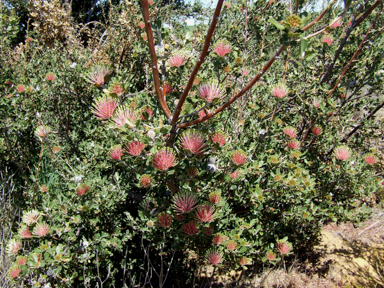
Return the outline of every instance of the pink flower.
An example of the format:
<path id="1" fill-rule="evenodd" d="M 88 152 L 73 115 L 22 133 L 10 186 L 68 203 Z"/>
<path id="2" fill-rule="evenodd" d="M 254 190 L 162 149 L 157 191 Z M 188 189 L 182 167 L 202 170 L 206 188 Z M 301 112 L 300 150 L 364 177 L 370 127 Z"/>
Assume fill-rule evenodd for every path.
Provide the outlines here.
<path id="1" fill-rule="evenodd" d="M 149 5 L 153 5 L 154 3 L 154 1 L 152 0 L 148 0 Z"/>
<path id="2" fill-rule="evenodd" d="M 127 106 L 124 105 L 124 106 L 119 107 L 116 112 L 112 119 L 112 120 L 118 128 L 125 126 L 126 124 L 130 127 L 133 127 L 136 121 L 136 115 L 135 111 Z"/>
<path id="3" fill-rule="evenodd" d="M 138 141 L 134 141 L 130 143 L 129 143 L 125 146 L 125 150 L 128 154 L 132 156 L 136 156 L 140 155 L 145 146 L 145 144 Z"/>
<path id="4" fill-rule="evenodd" d="M 335 29 L 336 28 L 340 26 L 342 26 L 343 23 L 339 20 L 336 21 L 331 24 L 331 27 Z"/>
<path id="5" fill-rule="evenodd" d="M 214 52 L 218 55 L 222 57 L 223 57 L 228 53 L 230 53 L 231 49 L 230 45 L 227 41 L 223 40 L 219 40 L 215 45 L 213 51 Z"/>
<path id="6" fill-rule="evenodd" d="M 271 91 L 272 95 L 278 98 L 282 98 L 288 95 L 288 91 L 287 87 L 283 84 L 279 84 L 275 86 L 274 86 Z"/>
<path id="7" fill-rule="evenodd" d="M 141 29 L 144 29 L 145 27 L 145 23 L 144 22 L 140 22 L 139 25 Z"/>
<path id="8" fill-rule="evenodd" d="M 122 84 L 118 82 L 113 82 L 110 86 L 109 92 L 115 94 L 119 97 L 124 94 L 125 90 Z"/>
<path id="9" fill-rule="evenodd" d="M 242 75 L 244 76 L 248 76 L 250 72 L 248 70 L 244 69 L 242 71 Z"/>
<path id="10" fill-rule="evenodd" d="M 345 98 L 346 95 L 345 94 L 341 94 L 340 96 L 342 99 Z"/>
<path id="11" fill-rule="evenodd" d="M 347 25 L 350 26 L 352 25 L 352 22 L 350 20 Z"/>
<path id="12" fill-rule="evenodd" d="M 231 8 L 231 3 L 227 2 L 224 2 L 223 5 L 226 6 L 227 9 Z"/>
<path id="13" fill-rule="evenodd" d="M 330 45 L 332 44 L 333 40 L 332 38 L 328 36 L 324 36 L 322 39 L 322 42 L 327 44 Z"/>
<path id="14" fill-rule="evenodd" d="M 18 233 L 21 239 L 27 239 L 32 238 L 33 235 L 32 234 L 27 226 L 23 226 L 19 229 Z"/>
<path id="15" fill-rule="evenodd" d="M 110 97 L 102 97 L 97 99 L 93 106 L 94 108 L 91 112 L 96 115 L 98 119 L 103 120 L 111 117 L 113 114 L 118 104 L 117 100 L 114 99 Z"/>
<path id="16" fill-rule="evenodd" d="M 22 247 L 22 243 L 20 241 L 13 239 L 11 239 L 8 244 L 6 248 L 7 253 L 10 254 L 16 255 Z"/>
<path id="17" fill-rule="evenodd" d="M 165 213 L 163 213 L 159 215 L 158 220 L 159 225 L 163 228 L 166 228 L 170 227 L 170 226 L 172 222 L 172 217 L 169 215 Z"/>
<path id="18" fill-rule="evenodd" d="M 16 89 L 18 93 L 21 93 L 25 91 L 25 87 L 22 85 L 20 84 L 16 86 Z"/>
<path id="19" fill-rule="evenodd" d="M 168 61 L 169 65 L 175 67 L 179 67 L 185 63 L 183 62 L 187 59 L 186 58 L 183 54 L 179 53 L 175 53 L 173 56 L 172 55 Z"/>
<path id="20" fill-rule="evenodd" d="M 197 207 L 196 210 L 196 219 L 200 222 L 211 222 L 214 220 L 215 216 L 215 212 L 211 205 L 207 204 L 206 205 L 202 205 Z"/>
<path id="21" fill-rule="evenodd" d="M 189 192 L 181 192 L 177 194 L 176 194 L 173 199 L 173 206 L 177 213 L 182 214 L 190 212 L 195 206 L 198 202 L 196 197 L 193 193 Z"/>
<path id="22" fill-rule="evenodd" d="M 227 242 L 226 246 L 228 250 L 232 251 L 236 249 L 236 242 L 232 240 L 231 240 Z"/>
<path id="23" fill-rule="evenodd" d="M 300 146 L 300 142 L 298 140 L 294 139 L 288 142 L 288 148 L 293 149 L 298 149 Z"/>
<path id="24" fill-rule="evenodd" d="M 113 160 L 120 161 L 123 154 L 123 151 L 120 145 L 119 145 L 112 147 L 112 148 L 110 152 L 110 156 Z"/>
<path id="25" fill-rule="evenodd" d="M 233 152 L 231 158 L 233 163 L 237 165 L 242 165 L 246 163 L 247 162 L 247 158 L 246 153 L 242 150 L 237 150 Z"/>
<path id="26" fill-rule="evenodd" d="M 190 167 L 187 171 L 189 177 L 193 178 L 197 176 L 198 175 L 198 171 L 196 167 Z"/>
<path id="27" fill-rule="evenodd" d="M 277 248 L 280 254 L 281 253 L 283 255 L 290 253 L 292 251 L 292 247 L 291 243 L 288 242 L 284 240 L 279 240 L 277 243 Z"/>
<path id="28" fill-rule="evenodd" d="M 144 41 L 147 41 L 147 33 L 142 33 L 141 36 Z"/>
<path id="29" fill-rule="evenodd" d="M 222 98 L 224 94 L 223 90 L 215 80 L 214 82 L 210 83 L 206 83 L 201 85 L 198 89 L 198 94 L 201 98 L 205 99 L 208 103 L 210 103 L 216 98 L 220 99 Z"/>
<path id="30" fill-rule="evenodd" d="M 140 182 L 140 186 L 143 187 L 147 187 L 151 184 L 152 180 L 151 176 L 146 174 L 145 174 L 141 176 L 139 182 Z"/>
<path id="31" fill-rule="evenodd" d="M 192 236 L 197 234 L 198 232 L 198 228 L 197 230 L 196 223 L 193 221 L 191 221 L 183 225 L 182 229 L 184 233 L 188 235 L 188 236 Z"/>
<path id="32" fill-rule="evenodd" d="M 204 141 L 204 136 L 200 133 L 194 130 L 187 130 L 189 131 L 184 132 L 182 136 L 180 141 L 181 143 L 181 147 L 187 151 L 194 154 L 198 154 L 202 153 L 205 146 Z"/>
<path id="33" fill-rule="evenodd" d="M 209 202 L 215 205 L 219 203 L 221 201 L 221 197 L 220 193 L 215 191 L 216 192 L 211 192 L 208 197 L 209 197 Z"/>
<path id="34" fill-rule="evenodd" d="M 240 176 L 240 172 L 237 170 L 232 173 L 230 172 L 229 174 L 231 178 L 231 179 L 235 179 L 239 177 Z"/>
<path id="35" fill-rule="evenodd" d="M 322 129 L 318 126 L 314 126 L 311 130 L 314 135 L 317 136 L 321 134 L 322 133 Z"/>
<path id="36" fill-rule="evenodd" d="M 241 257 L 239 260 L 239 264 L 243 266 L 247 264 L 248 263 L 248 259 L 245 257 Z"/>
<path id="37" fill-rule="evenodd" d="M 19 266 L 24 265 L 27 263 L 27 258 L 23 256 L 18 256 L 16 260 L 16 264 Z"/>
<path id="38" fill-rule="evenodd" d="M 290 137 L 291 138 L 295 138 L 297 134 L 297 133 L 296 129 L 290 126 L 287 127 L 283 129 L 283 133 Z"/>
<path id="39" fill-rule="evenodd" d="M 11 267 L 8 273 L 8 277 L 11 281 L 12 280 L 15 278 L 19 277 L 19 275 L 21 271 L 21 270 L 18 266 L 15 266 Z"/>
<path id="40" fill-rule="evenodd" d="M 152 162 L 155 168 L 159 170 L 166 170 L 176 165 L 176 159 L 175 155 L 171 149 L 169 148 L 164 148 L 154 153 Z"/>
<path id="41" fill-rule="evenodd" d="M 222 260 L 223 254 L 214 249 L 210 250 L 209 250 L 206 255 L 206 258 L 209 264 L 216 266 L 222 262 Z"/>
<path id="42" fill-rule="evenodd" d="M 203 117 L 207 116 L 207 115 L 204 110 L 203 108 L 202 110 L 201 110 L 198 112 L 199 118 L 203 118 Z"/>
<path id="43" fill-rule="evenodd" d="M 374 165 L 375 164 L 377 160 L 375 156 L 371 153 L 369 154 L 367 154 L 363 156 L 364 159 L 366 163 L 370 165 Z"/>
<path id="44" fill-rule="evenodd" d="M 81 184 L 76 190 L 77 195 L 81 196 L 85 194 L 86 192 L 90 190 L 90 187 L 89 186 L 85 184 Z"/>
<path id="45" fill-rule="evenodd" d="M 220 234 L 216 234 L 213 238 L 212 242 L 214 243 L 212 244 L 219 245 L 223 242 L 224 239 L 223 236 L 219 233 Z"/>
<path id="46" fill-rule="evenodd" d="M 37 223 L 33 231 L 33 234 L 39 237 L 43 237 L 47 235 L 48 234 L 50 230 L 50 226 L 48 224 L 41 222 L 42 223 Z"/>
<path id="47" fill-rule="evenodd" d="M 319 108 L 320 107 L 320 103 L 318 99 L 314 99 L 313 101 L 313 105 L 315 108 Z"/>
<path id="48" fill-rule="evenodd" d="M 217 143 L 220 145 L 218 146 L 223 146 L 226 142 L 226 138 L 224 133 L 221 131 L 216 131 L 215 133 L 211 135 L 211 140 L 213 143 Z"/>
<path id="49" fill-rule="evenodd" d="M 49 126 L 41 125 L 37 127 L 35 131 L 35 135 L 41 140 L 39 141 L 43 141 L 43 139 L 47 137 L 47 135 L 51 133 L 51 128 Z"/>
<path id="50" fill-rule="evenodd" d="M 50 81 L 52 82 L 56 79 L 55 78 L 54 74 L 49 72 L 50 73 L 47 73 L 45 78 L 46 78 L 47 81 Z"/>
<path id="51" fill-rule="evenodd" d="M 276 254 L 272 251 L 270 250 L 266 252 L 266 259 L 270 261 L 274 261 L 276 258 Z"/>
<path id="52" fill-rule="evenodd" d="M 101 64 L 95 64 L 87 74 L 85 77 L 86 81 L 99 87 L 103 85 L 105 82 L 105 77 L 111 73 L 108 66 Z"/>
<path id="53" fill-rule="evenodd" d="M 153 111 L 151 108 L 146 106 L 147 107 L 142 108 L 141 111 L 141 119 L 144 120 L 150 120 L 152 117 L 154 112 Z"/>
<path id="54" fill-rule="evenodd" d="M 164 91 L 165 95 L 166 95 L 172 92 L 172 87 L 171 83 L 165 83 L 164 86 Z"/>
<path id="55" fill-rule="evenodd" d="M 335 149 L 334 154 L 337 159 L 345 161 L 346 160 L 351 156 L 351 152 L 349 148 L 346 146 L 340 146 L 336 148 Z"/>

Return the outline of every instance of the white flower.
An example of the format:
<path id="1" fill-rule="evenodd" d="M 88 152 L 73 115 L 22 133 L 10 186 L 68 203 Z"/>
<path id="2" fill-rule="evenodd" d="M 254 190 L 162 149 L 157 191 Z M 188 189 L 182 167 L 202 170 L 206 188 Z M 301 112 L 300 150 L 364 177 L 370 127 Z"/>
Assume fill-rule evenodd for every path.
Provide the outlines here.
<path id="1" fill-rule="evenodd" d="M 77 65 L 77 63 L 73 62 L 69 67 L 71 68 L 75 68 Z"/>
<path id="2" fill-rule="evenodd" d="M 147 136 L 151 138 L 153 138 L 157 135 L 156 134 L 153 130 L 151 130 L 147 132 Z"/>
<path id="3" fill-rule="evenodd" d="M 83 176 L 81 175 L 77 175 L 72 179 L 76 182 L 80 182 L 82 180 Z"/>

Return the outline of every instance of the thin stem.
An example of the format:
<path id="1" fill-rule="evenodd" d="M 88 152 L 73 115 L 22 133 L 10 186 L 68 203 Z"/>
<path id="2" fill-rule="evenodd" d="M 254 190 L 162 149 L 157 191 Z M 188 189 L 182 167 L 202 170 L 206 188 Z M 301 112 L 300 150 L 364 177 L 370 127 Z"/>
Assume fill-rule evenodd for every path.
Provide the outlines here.
<path id="1" fill-rule="evenodd" d="M 321 14 L 310 23 L 306 26 L 301 29 L 302 31 L 306 31 L 307 30 L 317 23 L 318 21 L 322 19 L 337 1 L 338 0 L 334 0 L 329 6 L 328 8 L 324 10 Z"/>

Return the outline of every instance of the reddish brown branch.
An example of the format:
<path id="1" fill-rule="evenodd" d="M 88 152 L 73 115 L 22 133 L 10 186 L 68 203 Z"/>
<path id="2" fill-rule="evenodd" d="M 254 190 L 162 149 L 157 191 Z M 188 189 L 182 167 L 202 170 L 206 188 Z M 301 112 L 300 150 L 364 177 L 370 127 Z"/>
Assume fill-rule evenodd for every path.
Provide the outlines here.
<path id="1" fill-rule="evenodd" d="M 332 7 L 337 1 L 338 0 L 334 0 L 329 6 L 328 8 L 324 10 L 321 14 L 310 23 L 300 30 L 305 31 L 312 27 L 314 25 L 325 16 L 325 15 Z"/>
<path id="2" fill-rule="evenodd" d="M 227 102 L 213 112 L 208 113 L 207 115 L 201 118 L 188 122 L 177 125 L 177 128 L 185 128 L 190 126 L 204 121 L 209 119 L 215 115 L 219 113 L 231 105 L 235 100 L 243 95 L 251 88 L 252 88 L 265 72 L 269 69 L 276 59 L 286 48 L 286 46 L 282 45 L 272 57 L 265 65 L 261 71 L 256 75 L 248 85 L 237 94 L 231 98 L 231 100 Z"/>
<path id="3" fill-rule="evenodd" d="M 141 0 L 142 13 L 144 19 L 147 36 L 149 49 L 150 50 L 151 60 L 154 82 L 155 89 L 160 106 L 164 113 L 168 119 L 172 117 L 172 113 L 170 111 L 162 94 L 160 87 L 161 87 L 158 69 L 156 51 L 155 51 L 153 34 L 151 24 L 149 17 L 149 9 L 148 0 Z"/>

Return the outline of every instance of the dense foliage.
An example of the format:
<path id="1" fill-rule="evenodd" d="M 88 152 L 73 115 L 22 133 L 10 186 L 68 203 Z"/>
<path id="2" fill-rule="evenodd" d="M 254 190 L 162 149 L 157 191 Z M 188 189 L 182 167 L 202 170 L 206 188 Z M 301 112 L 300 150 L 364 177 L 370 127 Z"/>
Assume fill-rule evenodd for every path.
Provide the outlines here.
<path id="1" fill-rule="evenodd" d="M 199 270 L 206 265 L 231 269 L 258 264 L 272 265 L 289 261 L 290 256 L 313 246 L 318 239 L 321 226 L 328 221 L 349 221 L 356 223 L 366 216 L 373 194 L 381 189 L 377 152 L 368 141 L 380 136 L 381 122 L 374 116 L 383 105 L 383 68 L 382 1 L 355 1 L 337 6 L 334 1 L 324 8 L 324 13 L 314 12 L 309 4 L 276 2 L 220 1 L 215 11 L 201 10 L 199 5 L 174 12 L 172 4 L 142 0 L 141 6 L 134 1 L 111 2 L 103 22 L 76 24 L 71 20 L 71 7 L 58 1 L 32 0 L 29 5 L 30 26 L 24 42 L 12 47 L 20 19 L 6 7 L 1 8 L 1 49 L 0 108 L 1 116 L 0 153 L 3 172 L 13 175 L 12 185 L 5 180 L 2 189 L 10 196 L 8 211 L 20 211 L 18 217 L 6 212 L 4 218 L 13 221 L 13 235 L 6 244 L 8 257 L 13 262 L 5 272 L 10 283 L 38 287 L 92 287 L 99 286 L 134 287 L 150 283 L 160 287 L 178 282 L 192 284 Z M 202 11 L 194 27 L 186 26 L 186 17 Z"/>

